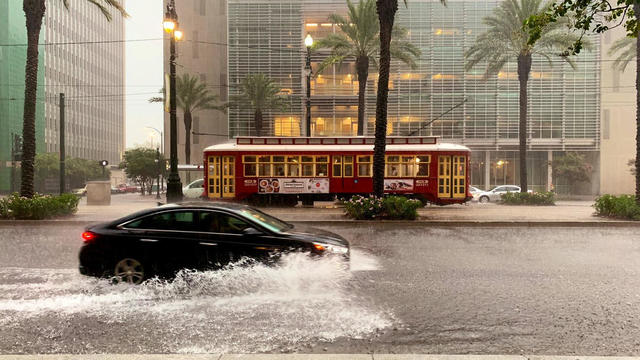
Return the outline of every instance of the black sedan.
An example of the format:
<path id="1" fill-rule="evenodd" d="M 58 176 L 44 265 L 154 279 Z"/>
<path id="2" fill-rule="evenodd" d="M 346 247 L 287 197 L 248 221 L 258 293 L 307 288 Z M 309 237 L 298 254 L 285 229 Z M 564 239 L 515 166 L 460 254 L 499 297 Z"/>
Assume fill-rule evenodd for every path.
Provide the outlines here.
<path id="1" fill-rule="evenodd" d="M 273 260 L 279 254 L 290 251 L 303 251 L 317 255 L 336 254 L 348 259 L 350 253 L 348 241 L 336 234 L 314 228 L 299 228 L 248 206 L 225 203 L 199 203 L 166 204 L 156 208 L 141 211 L 114 221 L 88 227 L 82 235 L 84 244 L 79 253 L 80 264 L 79 269 L 81 274 L 102 277 L 112 277 L 117 281 L 138 284 L 152 276 L 169 277 L 182 269 L 206 270 L 219 268 L 246 257 L 262 261 Z"/>

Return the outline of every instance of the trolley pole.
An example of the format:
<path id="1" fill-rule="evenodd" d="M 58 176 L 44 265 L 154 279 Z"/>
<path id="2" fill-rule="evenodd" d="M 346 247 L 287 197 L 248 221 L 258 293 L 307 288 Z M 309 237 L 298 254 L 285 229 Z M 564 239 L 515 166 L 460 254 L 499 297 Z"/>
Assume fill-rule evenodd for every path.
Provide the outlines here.
<path id="1" fill-rule="evenodd" d="M 60 93 L 59 97 L 60 105 L 60 121 L 59 148 L 60 146 L 59 155 L 59 159 L 60 163 L 59 170 L 59 174 L 60 178 L 59 183 L 60 187 L 59 191 L 62 195 L 65 191 L 65 141 L 65 93 Z"/>

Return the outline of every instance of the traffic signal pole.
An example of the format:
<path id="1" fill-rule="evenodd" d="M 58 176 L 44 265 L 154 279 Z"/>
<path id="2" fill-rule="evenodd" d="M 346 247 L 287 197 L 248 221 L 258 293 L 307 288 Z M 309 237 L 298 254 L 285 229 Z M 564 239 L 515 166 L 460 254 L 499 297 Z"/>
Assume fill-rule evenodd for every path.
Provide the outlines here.
<path id="1" fill-rule="evenodd" d="M 60 93 L 60 132 L 59 136 L 60 138 L 59 142 L 60 150 L 59 149 L 60 170 L 59 172 L 60 178 L 59 182 L 60 186 L 60 194 L 63 194 L 65 191 L 65 97 L 64 93 Z"/>

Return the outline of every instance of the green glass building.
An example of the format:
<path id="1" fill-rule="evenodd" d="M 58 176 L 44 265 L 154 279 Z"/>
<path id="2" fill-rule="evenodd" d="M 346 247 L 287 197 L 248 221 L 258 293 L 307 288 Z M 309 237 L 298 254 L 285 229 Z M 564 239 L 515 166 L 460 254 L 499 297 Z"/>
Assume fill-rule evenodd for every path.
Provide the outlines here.
<path id="1" fill-rule="evenodd" d="M 22 7 L 22 0 L 2 0 L 0 4 L 0 193 L 5 193 L 11 191 L 11 154 L 13 134 L 22 134 L 24 98 L 24 88 L 26 53 L 26 46 L 14 46 L 27 43 L 25 19 Z M 44 77 L 44 56 L 42 46 L 39 57 L 40 66 L 38 76 L 39 85 L 37 98 L 36 123 L 36 134 L 37 152 L 44 151 L 44 93 L 43 89 Z M 16 178 L 17 186 L 15 190 L 19 190 L 19 182 Z M 17 177 L 20 171 L 16 171 Z"/>

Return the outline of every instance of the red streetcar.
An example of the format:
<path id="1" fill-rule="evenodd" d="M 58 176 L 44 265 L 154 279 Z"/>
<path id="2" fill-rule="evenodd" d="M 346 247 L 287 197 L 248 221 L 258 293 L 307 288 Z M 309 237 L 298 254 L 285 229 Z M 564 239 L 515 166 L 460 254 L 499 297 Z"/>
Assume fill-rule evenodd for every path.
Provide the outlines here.
<path id="1" fill-rule="evenodd" d="M 372 190 L 373 150 L 374 137 L 283 138 L 273 137 L 237 137 L 234 142 L 210 146 L 204 150 L 205 178 L 205 189 L 204 196 L 210 199 L 225 199 L 246 200 L 255 205 L 269 204 L 296 205 L 299 199 L 306 203 L 311 203 L 315 200 L 331 200 L 336 197 L 349 197 L 354 194 L 370 194 Z M 472 198 L 468 188 L 469 180 L 468 170 L 470 150 L 462 145 L 439 143 L 438 137 L 387 137 L 384 193 L 401 194 L 438 204 L 464 203 Z"/>

